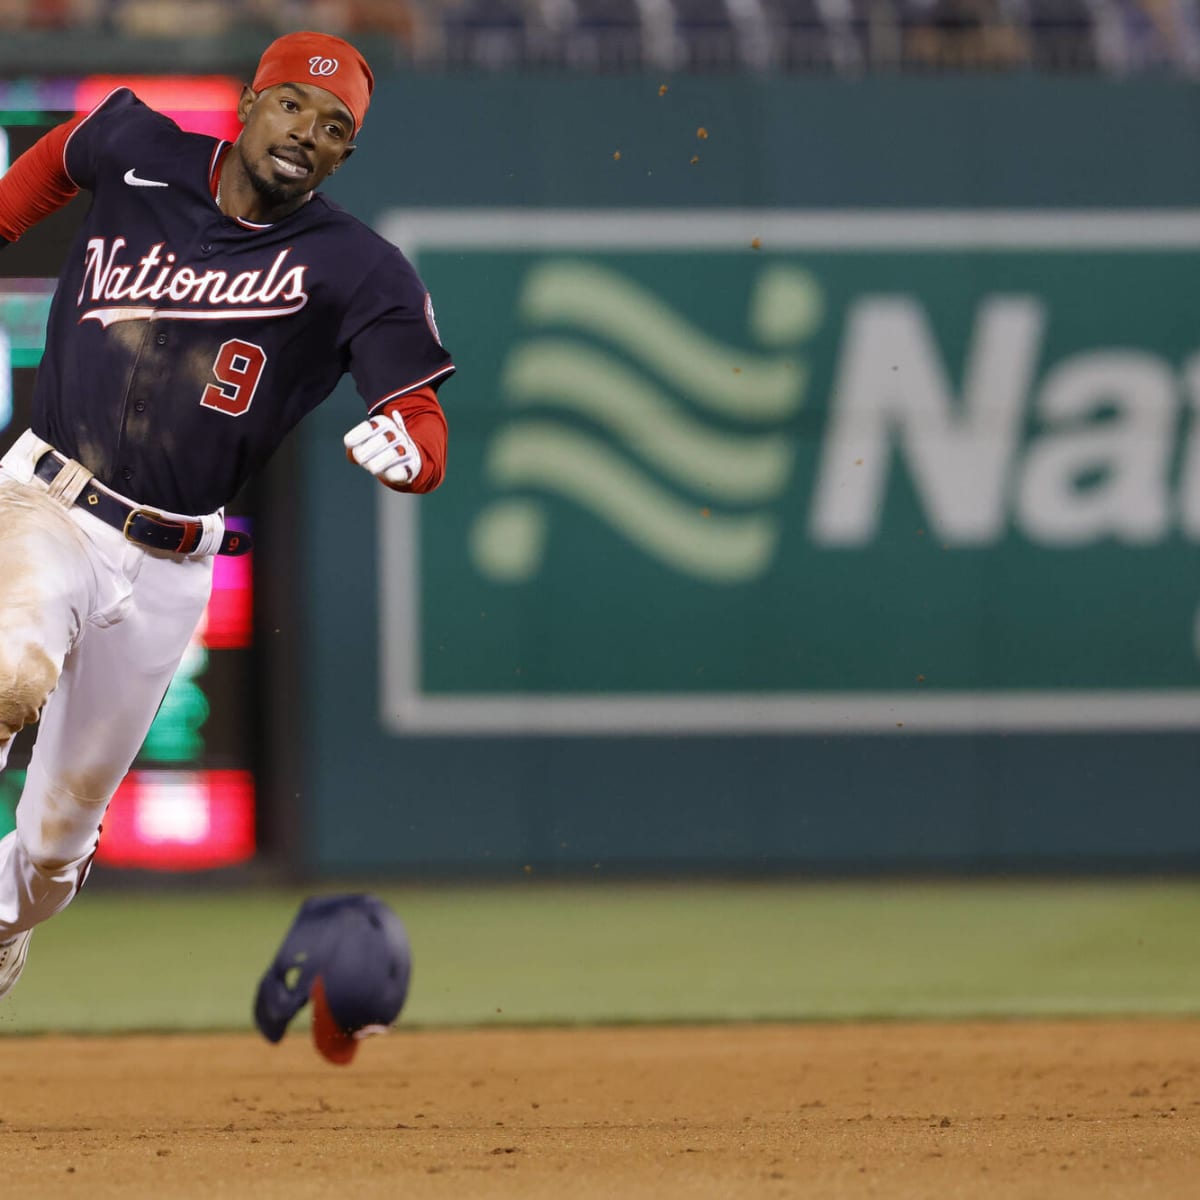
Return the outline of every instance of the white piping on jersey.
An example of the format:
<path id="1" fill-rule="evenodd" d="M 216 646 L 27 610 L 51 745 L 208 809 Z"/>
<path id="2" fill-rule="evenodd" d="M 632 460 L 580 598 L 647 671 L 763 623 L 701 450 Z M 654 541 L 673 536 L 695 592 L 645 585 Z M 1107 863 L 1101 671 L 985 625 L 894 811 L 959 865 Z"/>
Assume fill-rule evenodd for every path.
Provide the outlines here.
<path id="1" fill-rule="evenodd" d="M 118 87 L 111 90 L 100 102 L 96 104 L 77 126 L 69 134 L 64 145 L 62 155 L 64 172 L 75 188 L 82 187 L 73 178 L 67 166 L 67 153 L 72 140 L 76 133 L 119 91 L 129 90 L 123 87 Z"/>
<path id="2" fill-rule="evenodd" d="M 217 174 L 217 162 L 220 162 L 222 151 L 227 148 L 233 149 L 233 143 L 222 139 L 216 146 L 209 161 L 209 192 L 217 192 L 212 201 L 217 207 L 217 211 L 221 210 L 221 185 L 212 186 Z M 258 224 L 252 221 L 245 221 L 240 217 L 230 217 L 229 221 L 234 221 L 247 229 L 271 229 L 270 224 Z"/>
<path id="3" fill-rule="evenodd" d="M 231 144 L 221 138 L 217 143 L 213 153 L 208 171 L 208 183 L 210 192 L 213 190 L 212 183 L 218 159 L 224 147 Z"/>
<path id="4" fill-rule="evenodd" d="M 281 317 L 294 314 L 304 308 L 308 299 L 306 295 L 291 305 L 276 308 L 201 310 L 180 310 L 158 309 L 152 307 L 118 306 L 88 310 L 80 316 L 79 323 L 89 319 L 98 321 L 105 328 L 112 324 L 125 321 L 148 320 L 231 320 Z"/>
<path id="5" fill-rule="evenodd" d="M 215 148 L 208 172 L 208 184 L 210 192 L 214 191 L 213 185 L 218 161 L 224 147 L 232 148 L 233 144 L 221 139 Z M 274 223 L 255 223 L 240 217 L 230 217 L 234 222 L 246 228 L 254 230 L 263 230 L 272 228 Z M 217 206 L 220 210 L 219 199 L 219 185 L 215 190 Z M 311 199 L 312 193 L 310 192 L 307 199 Z"/>
<path id="6" fill-rule="evenodd" d="M 368 411 L 368 416 L 372 416 L 388 403 L 456 370 L 455 364 L 447 364 L 446 366 L 431 374 L 405 387 L 390 393 L 374 404 Z"/>

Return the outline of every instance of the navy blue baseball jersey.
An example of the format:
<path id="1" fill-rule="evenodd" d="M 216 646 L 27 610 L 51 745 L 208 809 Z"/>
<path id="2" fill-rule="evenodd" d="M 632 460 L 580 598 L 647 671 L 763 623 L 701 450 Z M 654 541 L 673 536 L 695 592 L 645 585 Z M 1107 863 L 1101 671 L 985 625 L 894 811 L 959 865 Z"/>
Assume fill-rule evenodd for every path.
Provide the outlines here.
<path id="1" fill-rule="evenodd" d="M 69 135 L 64 163 L 73 182 L 94 194 L 91 207 L 68 257 L 49 316 L 46 350 L 35 385 L 33 432 L 85 465 L 100 481 L 142 504 L 189 514 L 209 513 L 228 503 L 298 421 L 327 397 L 348 370 L 371 412 L 417 388 L 439 385 L 455 369 L 438 336 L 427 291 L 413 267 L 396 248 L 320 193 L 276 224 L 258 225 L 225 216 L 214 203 L 213 182 L 226 142 L 182 131 L 170 119 L 149 109 L 128 89 L 118 89 Z"/>

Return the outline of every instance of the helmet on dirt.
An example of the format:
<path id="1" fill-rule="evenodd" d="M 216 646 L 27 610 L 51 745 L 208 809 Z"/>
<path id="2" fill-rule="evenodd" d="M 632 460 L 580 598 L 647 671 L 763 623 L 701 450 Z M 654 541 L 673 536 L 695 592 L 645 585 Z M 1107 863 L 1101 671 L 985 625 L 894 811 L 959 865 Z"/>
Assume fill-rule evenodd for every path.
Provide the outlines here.
<path id="1" fill-rule="evenodd" d="M 411 952 L 406 929 L 398 916 L 377 897 L 365 894 L 309 898 L 303 902 L 274 959 L 258 985 L 254 1006 L 255 1025 L 273 1044 L 281 1041 L 290 1021 L 311 997 L 313 1005 L 313 1039 L 319 1053 L 334 1063 L 349 1063 L 361 1038 L 384 1031 L 396 1021 L 406 999 L 411 971 Z"/>

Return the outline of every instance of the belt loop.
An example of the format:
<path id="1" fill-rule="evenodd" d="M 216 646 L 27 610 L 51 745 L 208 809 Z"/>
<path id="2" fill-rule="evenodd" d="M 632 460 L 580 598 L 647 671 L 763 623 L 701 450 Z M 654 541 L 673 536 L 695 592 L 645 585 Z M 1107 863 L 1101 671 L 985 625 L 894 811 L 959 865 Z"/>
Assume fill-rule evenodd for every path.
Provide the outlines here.
<path id="1" fill-rule="evenodd" d="M 222 545 L 225 526 L 222 514 L 218 512 L 200 517 L 201 535 L 198 544 L 188 557 L 202 558 L 218 553 Z"/>
<path id="2" fill-rule="evenodd" d="M 57 500 L 65 507 L 73 506 L 80 493 L 91 477 L 90 473 L 83 465 L 72 459 L 67 459 L 54 479 L 49 485 L 48 491 L 51 498 Z"/>

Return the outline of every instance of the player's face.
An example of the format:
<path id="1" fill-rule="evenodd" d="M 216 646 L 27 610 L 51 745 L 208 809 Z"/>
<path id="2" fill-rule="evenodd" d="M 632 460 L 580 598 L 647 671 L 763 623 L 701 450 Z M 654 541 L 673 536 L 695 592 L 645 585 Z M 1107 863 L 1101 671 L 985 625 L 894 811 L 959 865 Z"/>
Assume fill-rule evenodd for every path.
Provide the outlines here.
<path id="1" fill-rule="evenodd" d="M 248 177 L 255 189 L 272 207 L 290 202 L 318 187 L 352 152 L 353 120 L 339 99 L 323 89 L 309 85 L 287 83 L 266 89 L 257 95 L 246 88 L 239 103 L 239 115 L 246 126 L 237 143 Z"/>

